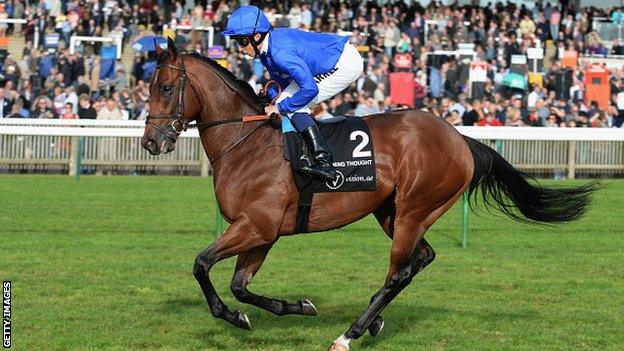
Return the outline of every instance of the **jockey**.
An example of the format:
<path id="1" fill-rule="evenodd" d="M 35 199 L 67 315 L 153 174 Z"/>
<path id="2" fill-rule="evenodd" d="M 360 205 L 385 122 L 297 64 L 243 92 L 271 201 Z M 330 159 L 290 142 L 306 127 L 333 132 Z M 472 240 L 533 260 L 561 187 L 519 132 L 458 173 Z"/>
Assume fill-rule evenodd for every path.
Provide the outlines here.
<path id="1" fill-rule="evenodd" d="M 363 70 L 363 60 L 357 49 L 348 42 L 348 37 L 325 33 L 316 33 L 288 28 L 273 28 L 265 15 L 257 6 L 242 6 L 232 13 L 223 34 L 237 41 L 240 51 L 252 57 L 259 57 L 262 63 L 267 69 L 272 79 L 278 82 L 283 89 L 275 103 L 265 107 L 266 115 L 279 114 L 288 118 L 313 152 L 316 164 L 310 168 L 304 167 L 307 171 L 328 179 L 335 179 L 336 171 L 332 164 L 332 156 L 314 120 L 310 114 L 312 106 L 320 103 L 332 97 L 346 88 L 359 78 Z M 277 96 L 277 87 L 271 86 L 266 93 L 270 101 Z M 287 127 L 293 129 L 288 122 Z"/>

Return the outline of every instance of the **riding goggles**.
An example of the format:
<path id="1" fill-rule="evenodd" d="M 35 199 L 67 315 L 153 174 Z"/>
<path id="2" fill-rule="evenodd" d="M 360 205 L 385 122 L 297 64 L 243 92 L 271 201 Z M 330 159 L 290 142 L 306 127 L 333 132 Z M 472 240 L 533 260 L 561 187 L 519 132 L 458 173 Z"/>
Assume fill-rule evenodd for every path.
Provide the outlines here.
<path id="1" fill-rule="evenodd" d="M 238 45 L 242 47 L 246 47 L 251 42 L 251 38 L 247 36 L 238 36 L 233 38 L 237 43 Z"/>

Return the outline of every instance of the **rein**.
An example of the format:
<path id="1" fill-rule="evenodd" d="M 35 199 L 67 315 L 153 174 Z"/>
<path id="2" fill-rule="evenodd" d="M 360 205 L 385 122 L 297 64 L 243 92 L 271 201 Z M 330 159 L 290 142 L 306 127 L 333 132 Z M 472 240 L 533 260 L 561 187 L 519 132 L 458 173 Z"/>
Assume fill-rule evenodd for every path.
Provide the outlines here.
<path id="1" fill-rule="evenodd" d="M 200 134 L 204 131 L 212 127 L 225 124 L 244 122 L 246 118 L 236 118 L 207 122 L 196 122 L 192 125 L 189 121 L 185 121 L 182 117 L 184 113 L 184 94 L 185 84 L 187 80 L 197 99 L 201 102 L 195 88 L 187 76 L 184 61 L 184 56 L 180 55 L 181 66 L 177 67 L 172 65 L 160 65 L 155 69 L 167 68 L 176 70 L 181 72 L 180 81 L 178 92 L 178 98 L 177 107 L 174 113 L 170 114 L 163 113 L 159 114 L 149 114 L 146 118 L 146 125 L 150 125 L 160 132 L 167 138 L 173 142 L 175 142 L 180 134 L 190 128 L 197 128 Z M 263 126 L 271 120 L 266 120 L 258 124 L 254 129 L 240 138 L 214 159 L 211 163 L 215 163 Z M 251 105 L 255 104 L 242 94 L 238 94 L 238 90 L 230 85 L 225 79 L 215 72 L 215 73 L 230 90 L 236 93 Z M 167 119 L 172 121 L 163 127 L 153 122 L 156 119 Z M 265 86 L 266 90 L 270 84 L 277 84 L 278 91 L 281 91 L 279 84 L 273 81 L 268 81 Z"/>

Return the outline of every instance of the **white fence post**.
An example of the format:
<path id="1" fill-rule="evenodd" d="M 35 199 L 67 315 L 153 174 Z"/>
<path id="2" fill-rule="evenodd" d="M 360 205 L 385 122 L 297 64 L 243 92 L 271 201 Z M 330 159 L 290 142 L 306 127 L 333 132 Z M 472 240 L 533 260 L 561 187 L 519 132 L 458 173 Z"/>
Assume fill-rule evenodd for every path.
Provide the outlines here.
<path id="1" fill-rule="evenodd" d="M 568 154 L 567 156 L 568 160 L 567 165 L 568 165 L 567 169 L 568 179 L 575 179 L 575 171 L 576 155 L 576 151 L 577 141 L 572 140 L 568 142 Z"/>
<path id="2" fill-rule="evenodd" d="M 69 175 L 71 176 L 75 176 L 78 171 L 76 168 L 78 156 L 78 139 L 80 138 L 75 136 L 70 138 L 71 147 L 70 152 L 69 171 Z"/>
<path id="3" fill-rule="evenodd" d="M 209 173 L 209 168 L 210 164 L 208 159 L 205 153 L 202 148 L 199 155 L 200 161 L 200 176 L 203 177 L 208 177 Z M 201 148 L 201 144 L 200 142 L 200 146 Z"/>

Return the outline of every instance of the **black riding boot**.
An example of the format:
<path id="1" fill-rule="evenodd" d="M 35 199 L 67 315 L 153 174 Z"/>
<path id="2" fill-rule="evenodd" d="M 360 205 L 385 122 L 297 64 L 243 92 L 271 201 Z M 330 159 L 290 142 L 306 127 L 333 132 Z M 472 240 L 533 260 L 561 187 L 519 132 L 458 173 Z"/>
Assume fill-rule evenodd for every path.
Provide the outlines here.
<path id="1" fill-rule="evenodd" d="M 304 167 L 303 169 L 309 172 L 323 177 L 327 179 L 334 180 L 336 177 L 336 171 L 332 164 L 332 156 L 316 124 L 315 124 L 301 132 L 303 138 L 314 155 L 315 164 L 311 167 Z"/>

